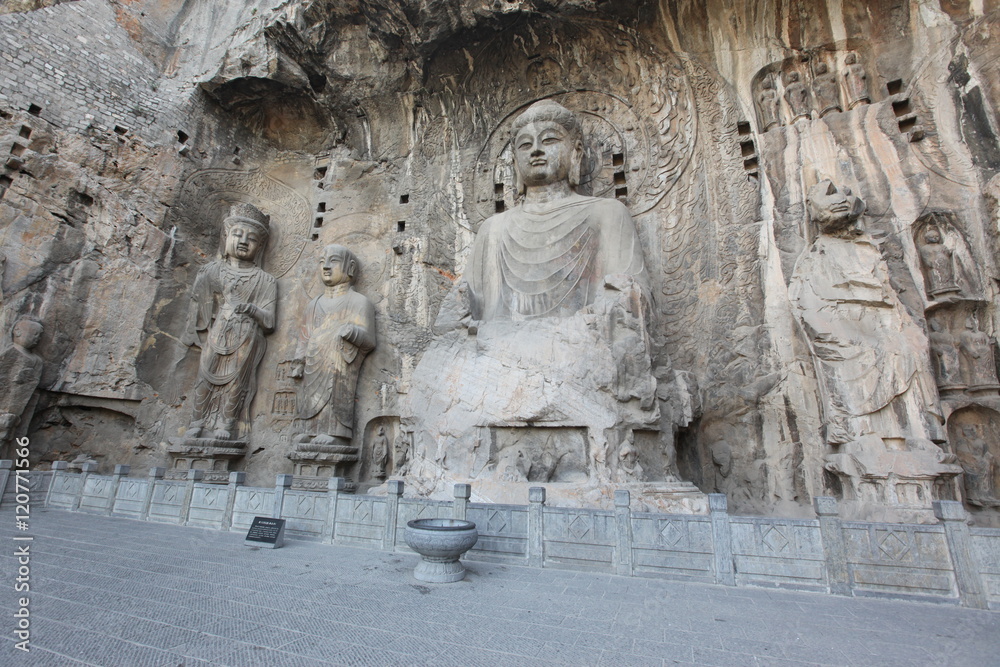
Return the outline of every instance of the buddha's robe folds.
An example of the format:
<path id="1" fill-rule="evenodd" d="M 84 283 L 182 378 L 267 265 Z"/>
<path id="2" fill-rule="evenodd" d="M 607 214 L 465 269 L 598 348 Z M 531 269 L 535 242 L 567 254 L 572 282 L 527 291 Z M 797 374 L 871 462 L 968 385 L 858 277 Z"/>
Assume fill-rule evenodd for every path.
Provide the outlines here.
<path id="1" fill-rule="evenodd" d="M 521 206 L 489 218 L 483 225 L 476 238 L 466 278 L 472 293 L 472 317 L 478 320 L 521 320 L 543 317 L 563 317 L 571 315 L 592 304 L 603 289 L 605 275 L 626 274 L 635 279 L 646 294 L 648 283 L 639 239 L 632 219 L 626 207 L 616 200 L 572 195 L 553 204 L 551 208 L 539 213 L 528 212 Z"/>
<path id="2" fill-rule="evenodd" d="M 368 299 L 345 284 L 332 292 L 316 297 L 308 305 L 302 318 L 297 357 L 304 360 L 303 383 L 299 394 L 298 419 L 311 419 L 324 412 L 323 423 L 317 425 L 322 433 L 336 437 L 352 438 L 356 385 L 361 365 L 365 357 L 376 345 L 374 307 Z"/>
<path id="3" fill-rule="evenodd" d="M 926 415 L 940 415 L 930 371 L 927 338 L 908 314 L 890 284 L 887 267 L 878 249 L 868 241 L 821 236 L 797 264 L 789 288 L 789 296 L 810 342 L 824 390 L 828 443 L 841 444 L 871 432 L 883 437 L 925 436 Z"/>
<path id="4" fill-rule="evenodd" d="M 274 329 L 277 285 L 273 276 L 258 268 L 235 268 L 222 261 L 214 261 L 198 272 L 192 291 L 194 329 L 199 332 L 208 330 L 207 339 L 200 358 L 199 381 L 202 385 L 196 396 L 196 412 L 199 419 L 209 419 L 223 423 L 238 419 L 248 421 L 249 408 L 257 387 L 256 372 L 266 350 L 265 334 Z M 254 304 L 264 314 L 260 322 L 251 315 L 235 313 L 235 308 L 242 303 Z"/>

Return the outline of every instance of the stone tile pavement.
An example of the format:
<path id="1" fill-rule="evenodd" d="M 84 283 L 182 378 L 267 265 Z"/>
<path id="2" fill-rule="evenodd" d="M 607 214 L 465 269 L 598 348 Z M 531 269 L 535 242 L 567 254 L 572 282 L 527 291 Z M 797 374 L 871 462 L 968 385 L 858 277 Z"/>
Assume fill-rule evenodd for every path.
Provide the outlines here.
<path id="1" fill-rule="evenodd" d="M 710 585 L 472 562 L 465 582 L 425 586 L 410 576 L 418 556 L 291 540 L 279 551 L 244 547 L 243 535 L 34 508 L 28 533 L 17 532 L 12 508 L 0 510 L 0 624 L 0 665 L 244 666 L 391 665 L 815 665 L 1000 665 L 1000 613 L 964 609 L 949 605 Z M 30 550 L 30 653 L 15 650 L 16 577 L 15 536 L 34 535 Z"/>

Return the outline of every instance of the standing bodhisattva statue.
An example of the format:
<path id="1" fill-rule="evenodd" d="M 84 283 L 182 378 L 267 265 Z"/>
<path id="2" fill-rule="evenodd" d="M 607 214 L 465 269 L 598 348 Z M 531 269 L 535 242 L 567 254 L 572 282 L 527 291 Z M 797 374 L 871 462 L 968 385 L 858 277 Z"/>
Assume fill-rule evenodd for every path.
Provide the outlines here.
<path id="1" fill-rule="evenodd" d="M 265 335 L 272 332 L 275 325 L 276 279 L 259 267 L 269 234 L 269 218 L 251 204 L 234 205 L 223 223 L 226 240 L 222 258 L 206 265 L 198 273 L 191 292 L 192 304 L 190 342 L 202 347 L 193 419 L 184 437 L 238 440 L 239 421 L 249 422 L 249 408 L 257 388 L 256 373 L 266 349 Z"/>
<path id="2" fill-rule="evenodd" d="M 30 414 L 25 416 L 26 410 L 31 402 L 42 375 L 43 361 L 33 350 L 40 341 L 43 330 L 42 324 L 34 319 L 25 317 L 17 320 L 12 328 L 10 344 L 0 352 L 0 434 L 0 445 L 14 437 L 17 426 L 25 419 L 30 418 Z"/>
<path id="3" fill-rule="evenodd" d="M 311 300 L 302 319 L 296 358 L 291 375 L 302 382 L 298 397 L 298 418 L 303 420 L 316 419 L 314 432 L 298 434 L 294 439 L 296 443 L 323 446 L 350 445 L 352 437 L 356 386 L 361 365 L 365 357 L 376 346 L 374 306 L 369 299 L 351 288 L 360 264 L 351 251 L 340 245 L 327 245 L 319 262 L 324 293 Z"/>

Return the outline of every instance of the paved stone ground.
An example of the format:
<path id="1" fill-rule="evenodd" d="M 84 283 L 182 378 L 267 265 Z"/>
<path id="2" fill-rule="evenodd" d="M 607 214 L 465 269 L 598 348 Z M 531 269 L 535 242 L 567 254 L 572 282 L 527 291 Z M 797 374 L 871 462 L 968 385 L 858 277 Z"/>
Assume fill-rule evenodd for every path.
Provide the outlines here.
<path id="1" fill-rule="evenodd" d="M 279 551 L 244 547 L 242 535 L 35 508 L 29 533 L 16 532 L 12 508 L 0 509 L 0 625 L 0 665 L 123 665 L 127 666 L 258 665 L 629 665 L 965 665 L 977 667 L 1000 664 L 1000 613 L 968 610 L 949 605 L 717 586 L 472 562 L 465 582 L 424 586 L 410 576 L 417 556 L 292 541 Z M 14 649 L 15 576 L 14 535 L 32 535 L 30 566 L 30 654 Z"/>

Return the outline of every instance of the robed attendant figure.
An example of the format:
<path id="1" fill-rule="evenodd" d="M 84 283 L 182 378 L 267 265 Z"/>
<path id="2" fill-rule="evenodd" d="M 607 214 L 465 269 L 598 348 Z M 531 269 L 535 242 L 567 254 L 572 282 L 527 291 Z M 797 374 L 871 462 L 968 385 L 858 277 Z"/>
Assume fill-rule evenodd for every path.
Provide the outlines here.
<path id="1" fill-rule="evenodd" d="M 352 438 L 356 386 L 363 359 L 376 345 L 374 306 L 369 299 L 352 288 L 360 263 L 351 251 L 341 245 L 327 245 L 319 263 L 324 292 L 310 301 L 302 317 L 295 363 L 291 376 L 302 380 L 298 395 L 298 419 L 314 421 L 306 432 L 294 436 L 295 443 L 325 446 L 330 445 L 349 445 Z"/>
<path id="2" fill-rule="evenodd" d="M 234 205 L 223 223 L 226 241 L 222 258 L 206 265 L 198 273 L 191 291 L 192 309 L 188 342 L 201 346 L 201 353 L 193 419 L 185 434 L 186 438 L 209 438 L 219 440 L 239 440 L 239 424 L 249 422 L 249 408 L 257 388 L 257 371 L 266 349 L 265 336 L 274 330 L 277 290 L 276 279 L 260 267 L 269 232 L 269 217 L 250 204 Z"/>
<path id="3" fill-rule="evenodd" d="M 11 343 L 0 352 L 0 434 L 0 444 L 12 438 L 16 428 L 22 421 L 34 396 L 35 391 L 41 379 L 43 368 L 43 360 L 33 351 L 41 339 L 43 328 L 41 323 L 31 318 L 20 318 L 15 322 L 11 332 Z"/>

